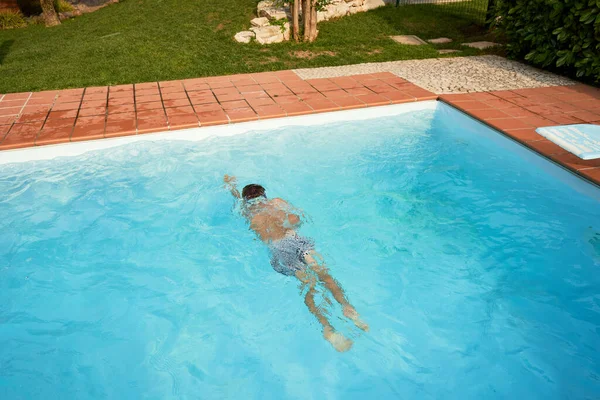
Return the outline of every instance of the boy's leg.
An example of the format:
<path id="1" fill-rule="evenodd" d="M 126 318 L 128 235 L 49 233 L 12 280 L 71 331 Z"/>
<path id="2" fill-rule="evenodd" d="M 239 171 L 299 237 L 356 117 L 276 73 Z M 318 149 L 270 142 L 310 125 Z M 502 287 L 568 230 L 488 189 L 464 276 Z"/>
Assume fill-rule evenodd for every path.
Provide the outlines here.
<path id="1" fill-rule="evenodd" d="M 316 292 L 315 287 L 316 281 L 313 276 L 304 271 L 296 271 L 296 277 L 302 282 L 303 286 L 309 286 L 305 298 L 305 303 L 310 312 L 314 315 L 323 327 L 323 337 L 332 344 L 337 351 L 345 351 L 349 350 L 353 343 L 342 335 L 334 331 L 334 330 L 327 318 L 319 308 L 315 305 L 314 297 Z"/>
<path id="2" fill-rule="evenodd" d="M 319 279 L 343 308 L 344 315 L 353 321 L 357 327 L 366 331 L 369 329 L 368 325 L 361 320 L 355 308 L 348 301 L 343 290 L 339 284 L 330 274 L 323 262 L 319 263 L 317 259 L 322 259 L 321 255 L 313 250 L 304 257 L 306 263 L 317 275 Z"/>

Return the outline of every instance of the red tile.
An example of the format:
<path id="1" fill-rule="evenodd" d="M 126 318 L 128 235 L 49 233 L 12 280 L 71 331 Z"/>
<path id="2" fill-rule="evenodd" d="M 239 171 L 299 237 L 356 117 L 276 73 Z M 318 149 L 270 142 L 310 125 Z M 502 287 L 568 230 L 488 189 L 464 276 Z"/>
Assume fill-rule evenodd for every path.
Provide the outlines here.
<path id="1" fill-rule="evenodd" d="M 557 162 L 570 168 L 576 170 L 591 168 L 600 167 L 600 159 L 590 160 L 583 160 L 571 153 L 556 154 L 550 157 Z"/>
<path id="2" fill-rule="evenodd" d="M 51 111 L 48 115 L 48 120 L 52 120 L 59 119 L 68 118 L 73 119 L 77 116 L 78 110 L 66 110 L 62 111 Z"/>
<path id="3" fill-rule="evenodd" d="M 543 155 L 549 156 L 557 154 L 562 154 L 567 152 L 559 146 L 548 140 L 544 140 L 534 141 L 527 142 L 527 145 Z"/>
<path id="4" fill-rule="evenodd" d="M 212 94 L 208 95 L 205 94 L 201 95 L 196 95 L 196 93 L 201 93 L 199 92 L 191 92 L 190 94 L 189 92 L 189 97 L 193 105 L 208 104 L 213 103 L 217 103 L 217 100 Z"/>
<path id="5" fill-rule="evenodd" d="M 356 87 L 358 88 L 354 88 L 346 89 L 347 93 L 355 96 L 372 94 L 374 93 L 370 90 L 364 87 Z"/>
<path id="6" fill-rule="evenodd" d="M 188 98 L 186 92 L 182 91 L 178 91 L 176 92 L 162 93 L 162 97 L 163 101 L 168 100 L 178 100 L 183 99 L 187 100 Z"/>
<path id="7" fill-rule="evenodd" d="M 133 97 L 124 97 L 120 98 L 109 98 L 109 102 L 108 103 L 109 107 L 113 106 L 124 105 L 133 105 L 134 103 Z"/>
<path id="8" fill-rule="evenodd" d="M 10 129 L 12 125 L 11 124 L 1 125 L 0 123 L 0 144 L 1 144 L 3 139 L 6 135 Z"/>
<path id="9" fill-rule="evenodd" d="M 137 130 L 138 134 L 156 132 L 167 131 L 169 128 L 166 117 L 165 115 L 156 114 L 153 118 L 138 119 L 137 124 Z"/>
<path id="10" fill-rule="evenodd" d="M 134 84 L 123 84 L 121 85 L 110 86 L 109 89 L 109 93 L 114 93 L 129 92 L 133 92 L 134 88 Z"/>
<path id="11" fill-rule="evenodd" d="M 283 104 L 296 103 L 300 101 L 301 101 L 301 99 L 294 95 L 290 95 L 292 96 L 278 96 L 273 98 L 274 101 L 278 104 Z"/>
<path id="12" fill-rule="evenodd" d="M 71 141 L 80 141 L 85 140 L 100 139 L 104 137 L 105 121 L 105 116 L 91 116 L 83 117 L 79 116 L 76 122 L 75 126 L 71 135 Z"/>
<path id="13" fill-rule="evenodd" d="M 523 120 L 522 121 L 536 128 L 540 127 L 544 127 L 556 125 L 556 123 L 545 118 L 539 117 L 524 117 L 519 119 Z"/>
<path id="14" fill-rule="evenodd" d="M 514 129 L 504 130 L 503 132 L 509 136 L 521 142 L 533 141 L 538 140 L 542 140 L 545 138 L 536 132 L 534 128 L 526 128 L 524 129 Z"/>
<path id="15" fill-rule="evenodd" d="M 226 110 L 230 110 L 240 108 L 246 108 L 248 107 L 248 103 L 244 100 L 236 100 L 238 101 L 233 101 L 225 102 L 221 103 L 222 108 Z"/>
<path id="16" fill-rule="evenodd" d="M 338 110 L 341 108 L 340 106 L 328 99 L 322 99 L 306 100 L 304 103 L 311 107 L 314 111 L 318 112 L 322 112 Z"/>
<path id="17" fill-rule="evenodd" d="M 331 90 L 333 91 L 328 91 L 323 93 L 323 95 L 327 98 L 331 99 L 333 102 L 333 99 L 343 97 L 347 97 L 350 95 L 344 90 Z"/>
<path id="18" fill-rule="evenodd" d="M 226 112 L 229 118 L 230 122 L 234 123 L 237 122 L 242 122 L 246 121 L 255 120 L 259 118 L 253 109 L 249 107 L 245 108 L 238 108 L 234 109 L 226 110 Z"/>
<path id="19" fill-rule="evenodd" d="M 579 173 L 588 179 L 597 184 L 600 184 L 600 168 L 590 168 L 592 169 L 588 169 L 580 170 Z"/>
<path id="20" fill-rule="evenodd" d="M 21 113 L 28 113 L 45 112 L 47 113 L 50 109 L 50 105 L 28 105 L 24 107 L 23 108 Z"/>
<path id="21" fill-rule="evenodd" d="M 252 84 L 254 85 L 241 86 L 237 85 L 236 86 L 240 93 L 246 93 L 263 91 L 263 89 L 260 85 L 256 84 Z"/>
<path id="22" fill-rule="evenodd" d="M 517 119 L 518 118 L 501 118 L 497 119 L 488 120 L 488 124 L 496 128 L 501 130 L 508 129 L 524 129 L 532 127 L 521 118 Z"/>
<path id="23" fill-rule="evenodd" d="M 219 110 L 206 111 L 198 112 L 197 115 L 201 126 L 208 126 L 215 125 L 228 124 L 229 120 L 227 116 L 223 110 L 219 108 Z"/>
<path id="24" fill-rule="evenodd" d="M 297 84 L 291 85 L 287 85 L 287 86 L 293 93 L 298 94 L 319 93 L 316 89 L 311 86 L 307 84 Z"/>
<path id="25" fill-rule="evenodd" d="M 348 109 L 361 108 L 366 106 L 366 104 L 355 97 L 353 96 L 347 95 L 344 97 L 340 97 L 332 98 L 331 100 L 343 109 Z"/>
<path id="26" fill-rule="evenodd" d="M 185 88 L 187 92 L 194 91 L 206 90 L 210 89 L 210 87 L 207 82 L 194 80 L 193 79 L 191 80 L 185 80 L 183 83 Z"/>
<path id="27" fill-rule="evenodd" d="M 158 88 L 158 82 L 148 82 L 146 83 L 137 83 L 136 82 L 135 87 L 136 92 L 137 90 L 156 89 Z"/>
<path id="28" fill-rule="evenodd" d="M 482 120 L 487 120 L 499 118 L 509 118 L 510 116 L 500 110 L 496 109 L 484 109 L 480 110 L 469 110 L 469 114 L 470 114 L 475 117 Z"/>
<path id="29" fill-rule="evenodd" d="M 567 114 L 553 114 L 555 115 L 549 114 L 551 115 L 545 115 L 546 118 L 556 124 L 580 124 L 584 122 Z"/>
<path id="30" fill-rule="evenodd" d="M 378 94 L 374 94 L 370 95 L 366 95 L 356 96 L 357 99 L 361 101 L 370 106 L 383 105 L 392 103 L 391 102 L 391 101 L 383 96 Z"/>
<path id="31" fill-rule="evenodd" d="M 4 101 L 0 102 L 0 109 L 13 108 L 22 108 L 27 102 L 24 100 L 16 100 L 12 101 Z"/>
<path id="32" fill-rule="evenodd" d="M 113 114 L 107 116 L 105 132 L 105 137 L 114 137 L 121 136 L 132 135 L 136 133 L 136 121 L 134 113 L 121 113 L 119 114 Z"/>
<path id="33" fill-rule="evenodd" d="M 468 100 L 464 101 L 452 101 L 449 103 L 455 107 L 467 112 L 475 110 L 491 109 L 492 107 L 489 105 L 483 102 L 474 100 Z"/>
<path id="34" fill-rule="evenodd" d="M 85 89 L 84 96 L 91 94 L 107 94 L 109 89 L 108 86 L 102 86 L 98 87 L 89 87 Z"/>
<path id="35" fill-rule="evenodd" d="M 150 89 L 136 89 L 135 91 L 135 95 L 136 101 L 139 97 L 150 96 L 160 96 L 160 92 L 158 88 L 154 88 Z"/>
<path id="36" fill-rule="evenodd" d="M 168 117 L 180 115 L 184 115 L 195 114 L 195 112 L 192 106 L 182 106 L 178 107 L 166 108 L 165 110 Z"/>
<path id="37" fill-rule="evenodd" d="M 95 100 L 91 101 L 83 101 L 81 105 L 82 110 L 83 109 L 88 108 L 93 108 L 104 107 L 104 109 L 107 105 L 107 101 L 105 100 Z"/>
<path id="38" fill-rule="evenodd" d="M 536 116 L 538 115 L 534 113 L 523 108 L 518 106 L 514 106 L 514 107 L 502 109 L 503 112 L 506 113 L 511 116 L 516 117 L 525 117 Z"/>
<path id="39" fill-rule="evenodd" d="M 85 117 L 101 115 L 105 115 L 107 112 L 107 107 L 94 107 L 92 108 L 83 108 L 79 110 L 79 117 Z"/>
<path id="40" fill-rule="evenodd" d="M 42 122 L 45 120 L 48 115 L 48 114 L 47 110 L 46 112 L 42 112 L 24 113 L 18 118 L 17 122 L 20 123 Z"/>
<path id="41" fill-rule="evenodd" d="M 260 119 L 264 119 L 282 117 L 286 117 L 286 112 L 278 105 L 266 105 L 264 106 L 253 107 L 256 113 Z"/>
<path id="42" fill-rule="evenodd" d="M 268 98 L 253 98 L 247 99 L 248 104 L 252 107 L 254 108 L 263 106 L 274 105 L 275 103 L 272 98 L 266 97 Z"/>
<path id="43" fill-rule="evenodd" d="M 270 73 L 264 73 L 260 74 L 252 74 L 251 76 L 253 80 L 257 83 L 261 84 L 266 83 L 274 83 L 279 82 L 279 80 L 274 74 Z"/>
<path id="44" fill-rule="evenodd" d="M 140 111 L 155 110 L 159 109 L 162 110 L 163 108 L 163 103 L 159 101 L 158 101 L 153 102 L 141 103 L 136 103 L 136 109 L 139 113 Z"/>
<path id="45" fill-rule="evenodd" d="M 191 104 L 187 98 L 188 97 L 185 98 L 169 100 L 163 100 L 163 103 L 165 108 L 179 107 L 187 106 L 191 106 Z"/>
<path id="46" fill-rule="evenodd" d="M 514 107 L 514 104 L 508 101 L 501 99 L 493 99 L 489 100 L 484 100 L 484 104 L 485 103 L 491 106 L 492 108 L 501 109 L 501 110 Z"/>
<path id="47" fill-rule="evenodd" d="M 243 93 L 242 95 L 245 99 L 264 98 L 270 98 L 269 94 L 267 94 L 267 92 L 260 90 L 262 91 L 251 92 Z"/>
<path id="48" fill-rule="evenodd" d="M 103 101 L 106 103 L 108 98 L 107 94 L 103 94 L 100 93 L 96 94 L 85 94 L 83 98 L 83 102 L 96 101 Z"/>
<path id="49" fill-rule="evenodd" d="M 173 115 L 168 115 L 168 120 L 170 129 L 179 129 L 195 127 L 199 127 L 199 122 L 197 117 L 195 113 L 182 114 L 178 113 Z"/>
<path id="50" fill-rule="evenodd" d="M 49 105 L 53 104 L 54 100 L 54 97 L 46 97 L 48 98 L 43 98 L 29 99 L 26 104 L 31 105 Z M 0 105 L 1 107 L 1 102 Z"/>
<path id="51" fill-rule="evenodd" d="M 159 95 L 146 95 L 142 96 L 136 96 L 135 103 L 140 104 L 138 103 L 157 102 L 161 102 L 162 100 L 161 96 Z"/>
<path id="52" fill-rule="evenodd" d="M 383 93 L 382 96 L 392 101 L 392 103 L 396 104 L 408 102 L 416 101 L 415 97 L 409 94 L 405 93 L 401 91 L 393 91 L 395 92 L 391 92 Z"/>
<path id="53" fill-rule="evenodd" d="M 594 112 L 583 110 L 581 111 L 580 111 L 568 113 L 569 116 L 579 119 L 585 122 L 591 122 L 595 121 L 600 120 L 600 110 L 596 110 L 599 112 Z"/>
<path id="54" fill-rule="evenodd" d="M 47 121 L 41 131 L 39 132 L 35 141 L 35 145 L 45 145 L 69 142 L 70 138 L 75 122 L 75 118 L 69 118 L 67 119 L 62 119 L 51 121 Z"/>
<path id="55" fill-rule="evenodd" d="M 438 97 L 437 95 L 424 89 L 417 87 L 413 88 L 405 89 L 402 91 L 417 98 L 418 101 L 432 100 L 436 100 Z"/>
<path id="56" fill-rule="evenodd" d="M 284 111 L 286 112 L 288 116 L 309 114 L 313 112 L 313 109 L 303 102 L 293 102 L 289 103 L 283 103 L 279 104 Z"/>
<path id="57" fill-rule="evenodd" d="M 17 93 L 5 94 L 1 101 L 24 100 L 25 100 L 29 98 L 31 94 L 30 92 L 25 92 L 27 93 Z"/>
<path id="58" fill-rule="evenodd" d="M 201 104 L 195 105 L 193 107 L 195 111 L 198 115 L 198 113 L 213 111 L 223 111 L 223 110 L 222 106 L 218 103 L 209 103 L 205 104 Z"/>
<path id="59" fill-rule="evenodd" d="M 0 143 L 0 149 L 13 149 L 33 146 L 37 135 L 41 127 L 41 123 L 35 123 L 31 124 L 14 124 L 8 133 Z"/>
<path id="60" fill-rule="evenodd" d="M 335 84 L 343 89 L 348 89 L 360 87 L 362 86 L 361 84 L 351 77 L 339 77 L 335 78 L 331 78 L 331 81 Z"/>
<path id="61" fill-rule="evenodd" d="M 231 80 L 234 85 L 238 87 L 243 86 L 248 86 L 258 84 L 253 79 L 247 76 L 243 76 L 243 77 L 232 78 Z"/>
<path id="62" fill-rule="evenodd" d="M 139 110 L 137 111 L 136 116 L 138 121 L 142 119 L 160 119 L 160 117 L 165 117 L 166 119 L 165 112 L 162 108 L 160 109 L 154 109 L 141 111 Z"/>
<path id="63" fill-rule="evenodd" d="M 13 115 L 18 115 L 22 109 L 22 107 L 12 107 L 8 108 L 0 108 L 0 117 L 4 116 Z"/>
<path id="64" fill-rule="evenodd" d="M 76 110 L 80 107 L 80 102 L 69 102 L 65 103 L 54 104 L 51 111 L 59 111 Z"/>
<path id="65" fill-rule="evenodd" d="M 220 81 L 208 82 L 208 83 L 211 89 L 229 88 L 234 87 L 234 84 L 231 82 L 227 80 L 218 80 Z"/>
<path id="66" fill-rule="evenodd" d="M 220 103 L 226 102 L 239 100 L 243 100 L 244 98 L 242 94 L 235 92 L 237 93 L 223 94 L 217 94 L 216 97 Z"/>
<path id="67" fill-rule="evenodd" d="M 326 100 L 325 96 L 321 93 L 319 92 L 315 92 L 317 93 L 305 93 L 297 95 L 296 97 L 300 99 L 305 101 L 314 100 Z"/>
<path id="68" fill-rule="evenodd" d="M 327 91 L 338 90 L 342 89 L 339 86 L 329 79 L 323 78 L 319 79 L 310 79 L 305 81 L 319 91 L 323 92 Z"/>
<path id="69" fill-rule="evenodd" d="M 124 104 L 122 105 L 109 105 L 108 110 L 108 114 L 127 113 L 131 113 L 135 111 L 135 107 L 134 104 Z"/>
<path id="70" fill-rule="evenodd" d="M 16 119 L 16 115 L 12 115 L 10 116 L 0 116 L 0 125 L 8 125 L 13 123 Z"/>

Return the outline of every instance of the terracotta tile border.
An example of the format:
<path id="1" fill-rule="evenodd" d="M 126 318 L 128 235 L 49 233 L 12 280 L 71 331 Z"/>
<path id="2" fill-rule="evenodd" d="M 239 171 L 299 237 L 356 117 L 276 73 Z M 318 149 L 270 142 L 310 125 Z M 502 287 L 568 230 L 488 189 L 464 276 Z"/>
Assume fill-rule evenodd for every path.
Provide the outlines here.
<path id="1" fill-rule="evenodd" d="M 537 127 L 561 124 L 586 123 L 600 124 L 600 89 L 581 84 L 575 85 L 437 96 L 389 72 L 330 78 L 303 80 L 291 70 L 253 74 L 247 74 L 169 81 L 39 92 L 15 93 L 0 95 L 0 151 L 19 148 L 141 134 L 203 126 L 209 126 L 323 112 L 437 99 L 455 107 L 555 162 L 600 185 L 600 160 L 583 161 L 535 133 Z"/>
<path id="2" fill-rule="evenodd" d="M 549 87 L 469 94 L 440 95 L 440 100 L 457 108 L 555 162 L 600 186 L 600 160 L 582 160 L 536 133 L 535 128 L 554 125 L 594 123 L 600 125 L 600 89 L 581 84 L 576 85 Z"/>

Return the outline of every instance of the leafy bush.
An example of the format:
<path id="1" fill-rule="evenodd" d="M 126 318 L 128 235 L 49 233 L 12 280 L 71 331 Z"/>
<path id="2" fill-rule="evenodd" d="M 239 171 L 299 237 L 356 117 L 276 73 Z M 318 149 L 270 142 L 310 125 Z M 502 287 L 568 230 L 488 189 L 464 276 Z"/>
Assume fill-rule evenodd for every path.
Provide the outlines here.
<path id="1" fill-rule="evenodd" d="M 26 22 L 23 16 L 20 12 L 4 10 L 5 11 L 0 11 L 0 29 L 9 29 L 22 27 L 26 26 Z"/>
<path id="2" fill-rule="evenodd" d="M 510 55 L 521 58 L 541 67 L 557 68 L 571 74 L 598 82 L 600 78 L 600 0 L 497 0 L 495 5 L 496 27 L 504 33 L 509 43 L 507 48 Z"/>
<path id="3" fill-rule="evenodd" d="M 63 12 L 69 12 L 74 10 L 74 8 L 71 4 L 64 0 L 54 0 L 54 7 L 56 11 L 60 13 Z"/>

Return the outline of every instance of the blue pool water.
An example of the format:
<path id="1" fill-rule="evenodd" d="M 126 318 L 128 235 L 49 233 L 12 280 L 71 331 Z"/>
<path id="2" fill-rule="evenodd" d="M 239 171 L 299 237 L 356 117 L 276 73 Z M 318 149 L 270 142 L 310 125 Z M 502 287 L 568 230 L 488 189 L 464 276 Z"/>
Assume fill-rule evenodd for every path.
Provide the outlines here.
<path id="1" fill-rule="evenodd" d="M 600 191 L 446 106 L 396 116 L 311 127 L 301 126 L 194 142 L 140 142 L 72 157 L 0 166 L 0 399 L 387 399 L 394 398 L 445 399 L 579 399 L 600 397 Z M 312 237 L 353 304 L 372 328 L 368 334 L 358 330 L 319 297 L 337 329 L 356 342 L 350 352 L 337 353 L 322 337 L 318 324 L 305 307 L 297 281 L 272 271 L 268 250 L 248 229 L 221 182 L 225 173 L 236 175 L 240 183 L 261 182 L 269 195 L 283 197 L 308 215 L 301 234 Z"/>

